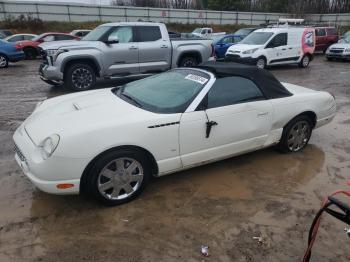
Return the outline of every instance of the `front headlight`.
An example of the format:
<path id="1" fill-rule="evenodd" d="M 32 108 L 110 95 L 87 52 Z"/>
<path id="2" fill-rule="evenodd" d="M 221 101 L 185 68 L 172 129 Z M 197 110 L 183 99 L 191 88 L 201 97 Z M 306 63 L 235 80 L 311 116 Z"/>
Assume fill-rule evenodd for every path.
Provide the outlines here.
<path id="1" fill-rule="evenodd" d="M 243 52 L 243 54 L 251 54 L 257 51 L 259 48 L 254 48 L 256 49 L 251 49 Z"/>
<path id="2" fill-rule="evenodd" d="M 350 48 L 347 48 L 343 51 L 346 53 L 350 53 Z"/>
<path id="3" fill-rule="evenodd" d="M 50 157 L 56 149 L 59 143 L 60 139 L 59 135 L 55 134 L 54 134 L 49 137 L 46 138 L 42 143 L 40 147 L 41 147 L 41 150 L 43 159 L 46 159 Z"/>
<path id="4" fill-rule="evenodd" d="M 46 50 L 46 52 L 47 56 L 52 57 L 53 61 L 56 61 L 57 58 L 61 53 L 68 52 L 68 50 L 62 49 L 50 49 Z"/>

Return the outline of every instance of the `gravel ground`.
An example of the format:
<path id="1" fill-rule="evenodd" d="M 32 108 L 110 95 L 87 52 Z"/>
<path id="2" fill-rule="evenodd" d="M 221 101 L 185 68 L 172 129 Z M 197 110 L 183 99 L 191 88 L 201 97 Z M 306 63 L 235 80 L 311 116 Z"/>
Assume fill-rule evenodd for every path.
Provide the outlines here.
<path id="1" fill-rule="evenodd" d="M 78 196 L 55 196 L 39 192 L 24 176 L 14 160 L 12 136 L 15 129 L 32 111 L 37 102 L 49 97 L 65 94 L 68 90 L 48 86 L 39 79 L 37 72 L 40 61 L 23 61 L 0 71 L 0 261 L 195 261 L 300 261 L 306 248 L 308 229 L 323 197 L 339 188 L 346 188 L 345 182 L 350 179 L 350 63 L 338 62 L 326 62 L 322 56 L 317 56 L 308 69 L 287 66 L 270 70 L 282 81 L 302 85 L 313 89 L 331 91 L 337 98 L 338 114 L 332 123 L 314 131 L 308 147 L 301 153 L 284 155 L 268 149 L 182 172 L 153 180 L 140 198 L 128 204 L 111 208 L 107 208 Z M 348 249 L 349 239 L 344 233 L 344 225 L 325 214 L 313 254 L 313 261 L 350 261 Z M 209 245 L 210 257 L 203 257 L 200 253 L 201 245 Z M 100 87 L 116 86 L 121 82 L 99 82 Z M 262 243 L 258 243 L 254 236 L 262 236 Z"/>

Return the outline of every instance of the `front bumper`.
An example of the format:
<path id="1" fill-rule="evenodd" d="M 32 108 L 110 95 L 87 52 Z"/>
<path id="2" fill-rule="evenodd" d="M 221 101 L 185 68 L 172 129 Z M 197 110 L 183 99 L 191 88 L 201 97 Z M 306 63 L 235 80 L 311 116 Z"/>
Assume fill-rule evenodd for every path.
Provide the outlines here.
<path id="1" fill-rule="evenodd" d="M 257 61 L 257 58 L 247 57 L 241 57 L 238 55 L 230 54 L 226 54 L 225 57 L 225 61 L 232 62 L 234 62 L 246 64 L 255 65 Z"/>
<path id="2" fill-rule="evenodd" d="M 63 74 L 60 70 L 60 68 L 53 65 L 48 61 L 44 61 L 39 67 L 39 72 L 40 78 L 44 81 L 46 80 L 55 82 L 59 83 L 63 83 Z"/>
<path id="3" fill-rule="evenodd" d="M 329 53 L 331 52 L 325 54 L 326 58 L 344 59 L 350 60 L 350 54 L 348 53 Z"/>
<path id="4" fill-rule="evenodd" d="M 42 159 L 39 147 L 34 144 L 25 130 L 22 124 L 16 131 L 13 137 L 15 144 L 15 159 L 25 174 L 36 187 L 45 192 L 53 194 L 78 194 L 80 187 L 80 178 L 87 163 L 87 159 L 76 159 L 59 157 L 54 155 L 45 160 Z M 72 184 L 72 187 L 64 189 L 60 189 L 56 186 L 60 184 Z"/>

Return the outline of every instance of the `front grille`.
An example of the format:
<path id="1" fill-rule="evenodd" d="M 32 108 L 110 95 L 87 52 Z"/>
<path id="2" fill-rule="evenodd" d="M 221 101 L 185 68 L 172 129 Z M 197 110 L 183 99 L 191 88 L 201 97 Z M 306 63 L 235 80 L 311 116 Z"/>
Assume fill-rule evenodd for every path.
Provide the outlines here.
<path id="1" fill-rule="evenodd" d="M 14 148 L 15 152 L 18 156 L 20 159 L 20 160 L 25 162 L 26 160 L 25 156 L 23 154 L 17 145 L 15 143 Z"/>
<path id="2" fill-rule="evenodd" d="M 40 55 L 43 59 L 44 60 L 46 61 L 47 54 L 45 50 L 44 50 L 40 47 L 38 47 L 38 51 Z"/>
<path id="3" fill-rule="evenodd" d="M 330 49 L 330 53 L 343 53 L 344 49 Z"/>
<path id="4" fill-rule="evenodd" d="M 239 59 L 242 58 L 238 55 L 230 54 L 226 54 L 227 57 L 234 59 Z"/>

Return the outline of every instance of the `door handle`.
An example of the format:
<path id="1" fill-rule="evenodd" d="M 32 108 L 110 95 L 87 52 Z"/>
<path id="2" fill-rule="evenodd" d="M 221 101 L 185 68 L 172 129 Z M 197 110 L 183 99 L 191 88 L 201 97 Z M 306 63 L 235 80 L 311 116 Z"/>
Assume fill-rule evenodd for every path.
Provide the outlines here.
<path id="1" fill-rule="evenodd" d="M 210 138 L 209 137 L 212 127 L 218 125 L 218 123 L 214 121 L 209 121 L 207 122 L 206 123 L 206 138 Z"/>
<path id="2" fill-rule="evenodd" d="M 263 116 L 268 115 L 268 112 L 264 112 L 262 113 L 258 113 L 257 116 L 259 117 Z"/>
<path id="3" fill-rule="evenodd" d="M 168 46 L 166 45 L 162 45 L 161 48 L 168 48 Z"/>
<path id="4" fill-rule="evenodd" d="M 287 49 L 285 48 L 281 49 L 284 51 Z"/>
<path id="5" fill-rule="evenodd" d="M 129 46 L 129 50 L 134 50 L 139 49 L 135 46 L 131 46 L 130 48 Z"/>
<path id="6" fill-rule="evenodd" d="M 289 49 L 294 49 L 291 47 L 289 47 Z"/>

